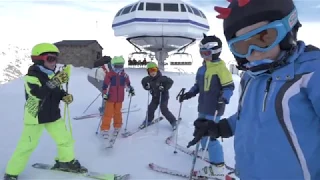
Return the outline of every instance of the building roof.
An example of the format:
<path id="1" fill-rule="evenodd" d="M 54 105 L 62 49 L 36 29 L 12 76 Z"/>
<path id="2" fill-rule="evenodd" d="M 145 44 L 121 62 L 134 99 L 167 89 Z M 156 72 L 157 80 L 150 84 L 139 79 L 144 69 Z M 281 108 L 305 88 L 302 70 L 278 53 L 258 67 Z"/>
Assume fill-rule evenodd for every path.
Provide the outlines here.
<path id="1" fill-rule="evenodd" d="M 99 44 L 97 40 L 63 40 L 55 43 L 53 43 L 57 46 L 87 46 L 91 44 L 96 43 L 101 47 L 102 50 L 104 48 Z"/>

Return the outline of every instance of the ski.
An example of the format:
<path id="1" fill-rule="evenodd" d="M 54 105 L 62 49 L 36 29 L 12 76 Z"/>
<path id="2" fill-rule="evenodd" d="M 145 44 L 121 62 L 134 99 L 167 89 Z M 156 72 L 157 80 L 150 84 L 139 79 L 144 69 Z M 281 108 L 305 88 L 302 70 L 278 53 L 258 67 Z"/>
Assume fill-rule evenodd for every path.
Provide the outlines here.
<path id="1" fill-rule="evenodd" d="M 90 114 L 79 116 L 77 116 L 72 119 L 76 120 L 80 120 L 93 118 L 100 117 L 101 117 L 101 114 L 99 113 L 92 113 L 94 114 Z M 122 113 L 135 112 L 140 111 L 140 108 L 136 108 L 134 109 L 130 109 L 130 111 L 126 110 L 122 110 Z"/>
<path id="2" fill-rule="evenodd" d="M 182 152 L 191 156 L 194 156 L 194 151 L 180 145 L 173 142 L 172 140 L 172 136 L 171 136 L 166 139 L 166 144 L 171 146 Z M 210 163 L 210 162 L 208 158 L 204 157 L 204 159 L 199 155 L 197 155 L 197 159 L 198 158 L 208 163 Z M 233 172 L 236 170 L 232 167 L 227 165 L 225 165 L 226 169 L 228 169 L 228 170 Z"/>
<path id="3" fill-rule="evenodd" d="M 119 132 L 120 131 L 117 131 L 113 133 L 109 141 L 108 147 L 107 145 L 106 148 L 113 148 L 113 146 L 118 136 Z"/>
<path id="4" fill-rule="evenodd" d="M 148 165 L 151 170 L 162 173 L 175 176 L 182 177 L 188 179 L 190 179 L 190 173 L 182 172 L 157 165 L 155 163 L 151 163 Z M 197 177 L 196 174 L 198 173 L 194 172 L 194 174 L 192 178 L 194 180 L 237 180 L 233 178 L 229 175 L 226 175 L 222 177 L 221 176 L 213 177 Z"/>
<path id="5" fill-rule="evenodd" d="M 130 174 L 118 175 L 120 174 L 105 174 L 91 171 L 85 172 L 87 173 L 82 173 L 72 172 L 64 171 L 57 169 L 53 169 L 53 165 L 46 164 L 40 163 L 36 163 L 31 166 L 34 168 L 43 170 L 47 170 L 60 172 L 69 173 L 86 177 L 94 179 L 103 180 L 129 180 L 130 178 Z"/>
<path id="6" fill-rule="evenodd" d="M 145 129 L 145 128 L 157 123 L 158 122 L 164 119 L 163 117 L 159 117 L 161 118 L 157 118 L 152 121 L 151 124 L 148 125 L 148 126 L 141 128 L 139 127 L 132 131 L 129 131 L 122 133 L 122 137 L 126 138 L 127 137 L 132 136 L 132 135 L 137 133 L 144 129 Z"/>

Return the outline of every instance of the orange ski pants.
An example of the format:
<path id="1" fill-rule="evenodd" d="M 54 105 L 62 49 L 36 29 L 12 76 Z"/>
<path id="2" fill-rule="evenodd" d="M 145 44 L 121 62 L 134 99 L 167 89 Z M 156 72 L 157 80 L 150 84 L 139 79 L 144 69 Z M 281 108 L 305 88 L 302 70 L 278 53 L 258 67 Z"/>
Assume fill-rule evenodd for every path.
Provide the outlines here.
<path id="1" fill-rule="evenodd" d="M 102 118 L 102 122 L 100 127 L 101 131 L 105 131 L 110 130 L 110 125 L 113 117 L 114 122 L 113 123 L 114 128 L 119 129 L 117 128 L 121 128 L 122 124 L 122 111 L 121 113 L 122 107 L 122 102 L 116 102 L 118 103 L 112 102 L 108 102 L 107 100 L 105 107 L 104 114 Z"/>

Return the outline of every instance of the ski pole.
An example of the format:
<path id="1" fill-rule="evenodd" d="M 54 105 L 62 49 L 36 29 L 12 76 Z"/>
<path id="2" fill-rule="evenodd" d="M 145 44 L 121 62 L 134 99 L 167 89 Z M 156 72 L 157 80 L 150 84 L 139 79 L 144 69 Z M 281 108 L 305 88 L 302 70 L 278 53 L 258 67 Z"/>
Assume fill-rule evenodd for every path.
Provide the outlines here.
<path id="1" fill-rule="evenodd" d="M 124 131 L 126 131 L 124 133 L 128 132 L 127 131 L 128 118 L 129 118 L 131 104 L 132 96 L 131 94 L 130 96 L 128 108 L 128 111 L 126 119 L 125 127 Z"/>
<path id="2" fill-rule="evenodd" d="M 102 95 L 102 93 L 99 93 L 97 97 L 92 101 L 84 111 L 82 114 L 86 113 L 86 112 L 91 106 L 98 98 L 98 97 Z"/>
<path id="3" fill-rule="evenodd" d="M 208 149 L 209 141 L 210 143 L 210 136 L 207 137 L 207 138 L 205 147 L 203 151 L 204 151 L 202 154 L 201 159 L 204 159 L 205 153 Z M 218 109 L 217 111 L 216 109 L 213 121 L 215 121 L 218 113 Z"/>
<path id="4" fill-rule="evenodd" d="M 147 106 L 146 116 L 145 123 L 145 132 L 147 132 L 148 124 L 149 117 L 148 114 L 149 109 L 150 97 L 150 91 L 148 91 Z"/>
<path id="5" fill-rule="evenodd" d="M 175 140 L 175 145 L 174 154 L 178 153 L 177 152 L 177 148 L 178 134 L 178 130 L 180 123 L 181 114 L 182 106 L 182 102 L 180 102 L 180 105 L 178 115 L 178 122 L 175 133 L 174 132 Z M 179 100 L 180 96 L 183 95 L 186 89 L 184 88 L 183 87 L 176 97 L 176 100 Z"/>
<path id="6" fill-rule="evenodd" d="M 190 172 L 189 180 L 192 180 L 194 175 L 194 171 L 195 167 L 198 154 L 200 144 L 200 140 L 196 145 L 196 149 L 195 149 L 193 158 L 192 165 Z"/>
<path id="7" fill-rule="evenodd" d="M 96 134 L 100 133 L 99 132 L 99 127 L 101 126 L 103 117 L 104 117 L 104 112 L 101 116 L 100 120 L 98 124 L 97 131 L 96 129 Z M 108 94 L 110 90 L 110 85 L 107 89 L 106 95 L 107 94 Z M 102 94 L 102 93 L 101 92 L 101 94 Z M 106 99 L 106 101 L 107 101 L 107 100 Z M 106 102 L 105 101 L 105 103 L 106 103 Z M 105 108 L 105 107 L 104 106 L 104 108 Z"/>
<path id="8" fill-rule="evenodd" d="M 158 123 L 160 119 L 160 114 L 161 110 L 160 106 L 161 108 L 162 98 L 162 92 L 160 92 L 159 99 L 160 97 L 159 102 L 158 117 L 156 121 L 157 127 L 156 133 L 158 136 L 159 132 L 159 123 Z"/>
<path id="9" fill-rule="evenodd" d="M 96 134 L 100 133 L 99 132 L 99 128 L 101 125 L 103 116 L 101 116 L 101 117 L 96 130 Z"/>

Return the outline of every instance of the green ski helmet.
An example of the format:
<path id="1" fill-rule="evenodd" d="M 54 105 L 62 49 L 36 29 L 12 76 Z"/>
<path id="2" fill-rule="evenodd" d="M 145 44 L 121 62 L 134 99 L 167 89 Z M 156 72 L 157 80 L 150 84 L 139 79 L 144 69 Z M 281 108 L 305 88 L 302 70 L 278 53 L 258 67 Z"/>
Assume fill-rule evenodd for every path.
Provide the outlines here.
<path id="1" fill-rule="evenodd" d="M 153 62 L 149 62 L 148 64 L 147 62 L 147 69 L 154 68 L 158 68 L 157 64 Z"/>
<path id="2" fill-rule="evenodd" d="M 111 63 L 112 65 L 121 64 L 119 65 L 123 64 L 121 65 L 125 64 L 125 61 L 123 57 L 121 56 L 116 56 L 112 58 Z"/>
<path id="3" fill-rule="evenodd" d="M 42 55 L 45 53 L 53 53 L 57 55 L 61 52 L 59 50 L 54 44 L 48 43 L 41 43 L 36 45 L 32 48 L 31 57 L 31 58 L 34 63 L 38 62 L 42 62 L 46 59 L 42 59 L 38 57 Z"/>

